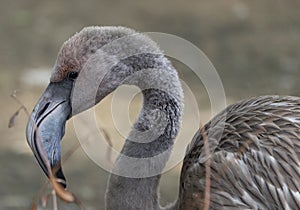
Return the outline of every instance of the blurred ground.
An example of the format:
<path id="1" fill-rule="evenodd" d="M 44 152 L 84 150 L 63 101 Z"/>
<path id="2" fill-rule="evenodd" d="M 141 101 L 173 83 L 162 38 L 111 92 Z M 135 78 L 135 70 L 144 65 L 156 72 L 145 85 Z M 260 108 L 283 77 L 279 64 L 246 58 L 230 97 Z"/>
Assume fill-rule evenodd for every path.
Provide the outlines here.
<path id="1" fill-rule="evenodd" d="M 73 33 L 88 25 L 121 25 L 131 27 L 141 31 L 152 31 L 170 33 L 184 38 L 192 42 L 205 52 L 215 66 L 222 80 L 229 103 L 256 95 L 275 94 L 300 95 L 299 83 L 300 69 L 300 2 L 296 0 L 259 0 L 245 1 L 237 0 L 215 1 L 200 1 L 192 0 L 186 1 L 172 0 L 158 1 L 127 1 L 113 0 L 109 1 L 99 0 L 74 1 L 0 0 L 0 98 L 0 108 L 1 112 L 0 125 L 1 140 L 0 145 L 0 209 L 29 209 L 30 204 L 45 179 L 27 146 L 24 133 L 27 119 L 24 113 L 20 113 L 15 126 L 9 130 L 7 126 L 10 117 L 20 106 L 9 96 L 14 90 L 18 90 L 18 96 L 31 111 L 33 106 L 47 83 L 47 78 L 61 44 Z M 100 168 L 89 159 L 80 147 L 64 164 L 64 168 L 70 188 L 83 202 L 87 209 L 102 209 L 106 184 L 108 173 Z M 200 82 L 195 80 L 191 72 L 184 73 L 186 68 L 181 64 L 176 63 L 182 78 L 190 82 L 192 90 L 197 96 L 201 108 L 202 121 L 206 122 L 209 118 L 209 104 L 207 96 Z M 163 202 L 174 200 L 177 194 L 178 178 L 179 172 L 176 168 L 163 176 L 161 189 Z M 118 141 L 117 135 L 107 111 L 110 98 L 100 105 L 97 111 L 110 135 Z M 72 122 L 69 122 L 63 144 L 65 154 L 77 140 Z M 78 209 L 73 205 L 60 204 L 61 209 Z M 132 107 L 133 112 L 137 113 L 138 102 Z"/>

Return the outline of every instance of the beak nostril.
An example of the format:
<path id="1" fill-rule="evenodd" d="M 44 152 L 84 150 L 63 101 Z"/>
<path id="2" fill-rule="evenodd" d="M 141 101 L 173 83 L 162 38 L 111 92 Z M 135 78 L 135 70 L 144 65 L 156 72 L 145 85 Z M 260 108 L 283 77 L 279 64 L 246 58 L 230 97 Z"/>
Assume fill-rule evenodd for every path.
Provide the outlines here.
<path id="1" fill-rule="evenodd" d="M 39 119 L 42 114 L 46 111 L 50 104 L 50 102 L 47 102 L 43 108 L 39 111 L 36 117 L 36 119 Z"/>

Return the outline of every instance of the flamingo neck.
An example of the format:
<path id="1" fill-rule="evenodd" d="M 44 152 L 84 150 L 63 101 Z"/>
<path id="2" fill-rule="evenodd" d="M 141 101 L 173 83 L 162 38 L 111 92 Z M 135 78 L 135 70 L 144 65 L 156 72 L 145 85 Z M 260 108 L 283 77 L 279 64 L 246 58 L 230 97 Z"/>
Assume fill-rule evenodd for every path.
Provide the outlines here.
<path id="1" fill-rule="evenodd" d="M 166 163 L 169 159 L 174 142 L 180 127 L 180 121 L 183 108 L 183 96 L 181 86 L 176 72 L 169 62 L 165 62 L 163 66 L 155 70 L 154 78 L 147 77 L 150 75 L 141 72 L 133 81 L 127 81 L 126 83 L 136 85 L 142 89 L 143 97 L 143 106 L 139 115 L 138 119 L 129 135 L 119 156 L 116 161 L 109 180 L 106 195 L 106 207 L 108 210 L 129 209 L 143 209 L 147 210 L 154 209 L 161 209 L 158 200 L 158 189 L 160 178 Z M 154 82 L 160 82 L 156 85 L 153 85 Z"/>

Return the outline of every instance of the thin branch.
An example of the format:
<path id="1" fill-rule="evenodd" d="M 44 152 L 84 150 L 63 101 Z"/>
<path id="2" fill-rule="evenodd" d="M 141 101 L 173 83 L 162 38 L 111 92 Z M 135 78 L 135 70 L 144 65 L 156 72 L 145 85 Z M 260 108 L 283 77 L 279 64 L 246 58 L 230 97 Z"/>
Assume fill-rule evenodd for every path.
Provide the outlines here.
<path id="1" fill-rule="evenodd" d="M 108 133 L 104 128 L 100 127 L 100 130 L 103 132 L 104 136 L 104 137 L 106 141 L 110 147 L 113 147 L 113 144 L 110 137 Z M 112 156 L 111 154 L 111 150 L 112 149 L 108 148 L 106 154 L 106 156 L 107 160 L 111 163 L 109 164 L 113 164 Z"/>
<path id="2" fill-rule="evenodd" d="M 30 116 L 30 114 L 27 109 L 25 105 L 18 99 L 16 95 L 17 91 L 16 89 L 10 96 L 22 107 L 19 108 L 22 108 L 25 112 L 28 117 Z"/>
<path id="3" fill-rule="evenodd" d="M 56 191 L 54 190 L 52 190 L 52 194 L 53 204 L 53 210 L 58 210 L 57 202 Z"/>
<path id="4" fill-rule="evenodd" d="M 203 210 L 209 210 L 210 204 L 210 195 L 211 181 L 210 176 L 211 178 L 211 170 L 210 165 L 211 167 L 210 152 L 207 131 L 206 132 L 205 127 L 202 127 L 200 130 L 201 135 L 202 133 L 204 144 L 205 154 L 206 158 L 205 165 L 205 188 L 204 199 L 204 203 Z"/>

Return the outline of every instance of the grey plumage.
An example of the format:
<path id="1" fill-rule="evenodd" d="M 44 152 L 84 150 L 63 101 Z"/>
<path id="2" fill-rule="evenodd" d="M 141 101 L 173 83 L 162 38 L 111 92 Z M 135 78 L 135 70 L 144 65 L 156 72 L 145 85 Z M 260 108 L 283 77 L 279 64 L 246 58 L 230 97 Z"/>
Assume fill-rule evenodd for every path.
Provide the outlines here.
<path id="1" fill-rule="evenodd" d="M 210 147 L 215 148 L 211 152 L 211 202 L 210 209 L 300 209 L 300 129 L 300 99 L 296 97 L 268 96 L 264 96 L 242 101 L 230 106 L 204 126 L 208 134 Z M 185 183 L 180 187 L 180 209 L 198 209 L 203 203 L 203 194 L 205 186 L 205 167 L 200 157 L 204 152 L 203 135 L 198 131 L 187 151 L 181 175 L 181 183 Z M 221 139 L 218 140 L 214 138 L 214 134 L 218 128 L 218 123 L 223 117 L 225 120 L 225 128 Z M 194 201 L 195 195 L 199 195 L 199 200 L 195 203 Z M 196 206 L 191 207 L 192 202 Z"/>
<path id="2" fill-rule="evenodd" d="M 109 181 L 106 196 L 106 208 L 114 210 L 119 209 L 163 209 L 159 204 L 158 190 L 160 175 L 170 154 L 174 140 L 179 130 L 183 105 L 183 94 L 180 82 L 176 71 L 154 42 L 149 38 L 134 31 L 123 27 L 87 27 L 65 42 L 58 56 L 51 78 L 51 83 L 63 83 L 70 71 L 78 71 L 82 77 L 84 70 L 91 69 L 101 76 L 101 83 L 96 87 L 97 92 L 94 96 L 87 87 L 72 106 L 72 116 L 92 106 L 101 100 L 120 85 L 126 84 L 138 86 L 142 90 L 143 96 L 143 106 L 137 121 L 129 135 L 117 160 Z M 210 203 L 210 209 L 300 209 L 300 130 L 300 97 L 264 96 L 242 101 L 230 106 L 211 120 L 203 129 L 207 134 L 209 147 L 209 156 L 205 153 L 203 132 L 198 131 L 188 147 L 181 172 L 179 197 L 175 203 L 166 209 L 202 209 L 204 203 L 205 181 L 205 164 L 209 157 L 211 170 Z M 136 165 L 129 166 L 126 157 L 137 158 Z M 117 175 L 119 171 L 125 174 L 135 174 L 135 177 Z M 148 157 L 154 157 L 163 154 L 157 162 Z M 125 37 L 131 37 L 120 44 L 118 40 Z M 142 135 L 149 131 L 148 135 Z"/>

